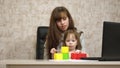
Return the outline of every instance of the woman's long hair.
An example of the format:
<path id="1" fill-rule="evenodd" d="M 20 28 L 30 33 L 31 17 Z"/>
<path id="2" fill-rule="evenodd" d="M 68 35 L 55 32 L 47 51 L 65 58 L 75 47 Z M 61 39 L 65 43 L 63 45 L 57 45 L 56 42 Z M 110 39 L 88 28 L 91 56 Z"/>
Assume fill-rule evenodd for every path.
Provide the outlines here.
<path id="1" fill-rule="evenodd" d="M 61 36 L 62 33 L 58 27 L 56 21 L 60 21 L 63 17 L 62 17 L 61 13 L 63 13 L 68 17 L 69 21 L 69 25 L 68 29 L 74 29 L 75 27 L 74 26 L 74 22 L 69 12 L 65 7 L 61 6 L 60 7 L 56 7 L 52 12 L 50 19 L 50 22 L 49 27 L 50 25 L 48 32 L 47 41 L 46 46 L 47 44 L 47 51 L 48 59 L 51 59 L 51 53 L 50 52 L 51 48 L 57 48 L 57 47 L 59 44 L 59 40 L 61 39 L 62 35 Z"/>

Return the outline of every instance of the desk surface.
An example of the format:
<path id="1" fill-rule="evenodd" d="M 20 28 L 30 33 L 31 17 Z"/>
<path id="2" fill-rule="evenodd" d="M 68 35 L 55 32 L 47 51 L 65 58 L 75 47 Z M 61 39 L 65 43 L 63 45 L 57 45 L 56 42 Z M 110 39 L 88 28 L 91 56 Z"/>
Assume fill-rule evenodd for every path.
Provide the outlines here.
<path id="1" fill-rule="evenodd" d="M 65 60 L 61 61 L 57 60 L 58 61 L 54 60 L 3 60 L 1 61 L 0 62 L 0 63 L 8 65 L 120 65 L 120 61 L 104 61 L 90 60 Z"/>
<path id="2" fill-rule="evenodd" d="M 94 61 L 86 60 L 75 60 L 77 61 L 73 60 L 61 61 L 47 60 L 4 60 L 0 61 L 0 63 L 7 65 L 6 66 L 6 68 L 120 68 L 120 61 L 103 61 L 105 62 L 101 61 L 97 61 L 93 60 Z"/>

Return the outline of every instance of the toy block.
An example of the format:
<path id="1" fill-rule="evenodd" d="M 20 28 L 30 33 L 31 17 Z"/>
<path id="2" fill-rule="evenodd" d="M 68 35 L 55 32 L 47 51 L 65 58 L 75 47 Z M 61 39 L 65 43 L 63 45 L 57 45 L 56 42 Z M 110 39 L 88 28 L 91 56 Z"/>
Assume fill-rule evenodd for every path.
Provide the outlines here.
<path id="1" fill-rule="evenodd" d="M 78 56 L 79 59 L 84 58 L 86 58 L 88 56 L 84 53 L 79 53 Z"/>
<path id="2" fill-rule="evenodd" d="M 63 55 L 63 60 L 68 60 L 69 58 L 69 53 L 62 53 Z"/>
<path id="3" fill-rule="evenodd" d="M 54 60 L 62 60 L 63 58 L 63 54 L 61 53 L 54 53 Z"/>
<path id="4" fill-rule="evenodd" d="M 61 48 L 61 52 L 64 53 L 69 53 L 69 47 L 65 46 L 62 46 Z"/>
<path id="5" fill-rule="evenodd" d="M 71 59 L 77 59 L 78 57 L 77 58 L 78 54 L 79 53 L 71 53 Z"/>
<path id="6" fill-rule="evenodd" d="M 87 57 L 88 56 L 84 53 L 71 53 L 71 59 L 79 59 Z"/>

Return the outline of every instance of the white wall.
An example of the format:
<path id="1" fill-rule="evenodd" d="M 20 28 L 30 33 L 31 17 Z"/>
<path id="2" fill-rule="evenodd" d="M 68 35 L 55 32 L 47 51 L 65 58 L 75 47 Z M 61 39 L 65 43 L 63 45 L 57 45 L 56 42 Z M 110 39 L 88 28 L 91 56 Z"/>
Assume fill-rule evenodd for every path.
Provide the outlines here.
<path id="1" fill-rule="evenodd" d="M 108 21 L 113 21 L 120 22 L 120 0 L 0 0 L 0 60 L 5 59 L 35 59 L 36 38 L 36 36 L 37 26 L 47 26 L 49 25 L 49 21 L 50 15 L 53 9 L 57 6 L 65 6 L 70 12 L 75 22 L 75 24 L 78 30 L 80 31 L 80 30 L 84 31 L 85 37 L 86 46 L 84 47 L 88 50 L 87 51 L 90 56 L 100 56 L 101 52 L 102 38 L 102 33 L 103 21 L 107 20 Z"/>

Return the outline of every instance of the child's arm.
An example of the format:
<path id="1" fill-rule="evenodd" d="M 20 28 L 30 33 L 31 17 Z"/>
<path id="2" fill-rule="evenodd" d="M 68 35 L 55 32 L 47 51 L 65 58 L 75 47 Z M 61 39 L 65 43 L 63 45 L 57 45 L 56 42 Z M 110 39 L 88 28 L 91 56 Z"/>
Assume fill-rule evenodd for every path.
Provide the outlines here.
<path id="1" fill-rule="evenodd" d="M 56 53 L 58 51 L 54 48 L 53 47 L 50 51 L 50 52 L 52 55 L 52 59 L 54 59 L 54 53 Z"/>
<path id="2" fill-rule="evenodd" d="M 89 55 L 87 53 L 81 50 L 76 50 L 75 52 L 79 53 L 83 53 L 86 54 L 87 58 Z"/>

